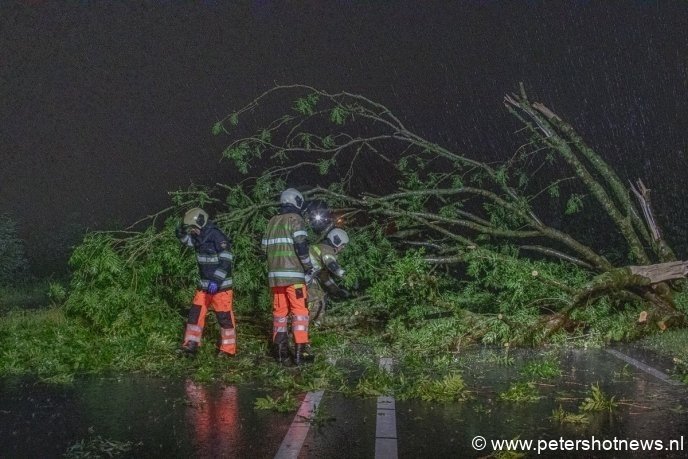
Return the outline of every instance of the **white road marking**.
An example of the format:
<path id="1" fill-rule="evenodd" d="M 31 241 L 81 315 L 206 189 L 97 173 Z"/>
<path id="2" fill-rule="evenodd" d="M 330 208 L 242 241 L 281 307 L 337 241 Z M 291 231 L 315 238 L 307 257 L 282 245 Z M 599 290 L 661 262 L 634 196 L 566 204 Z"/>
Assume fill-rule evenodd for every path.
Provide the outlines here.
<path id="1" fill-rule="evenodd" d="M 397 445 L 396 412 L 395 407 L 395 398 L 388 396 L 380 396 L 377 400 L 376 433 L 375 446 L 375 459 L 394 459 L 398 458 Z M 380 358 L 380 367 L 388 372 L 392 371 L 392 358 Z"/>
<path id="2" fill-rule="evenodd" d="M 297 458 L 302 447 L 310 427 L 310 422 L 322 398 L 324 391 L 319 391 L 307 393 L 296 415 L 275 456 L 275 459 L 292 459 Z"/>
<path id="3" fill-rule="evenodd" d="M 635 359 L 616 350 L 610 349 L 606 349 L 607 352 L 626 362 L 647 373 L 652 375 L 665 382 L 672 385 L 683 385 L 680 381 L 675 380 L 666 374 Z"/>

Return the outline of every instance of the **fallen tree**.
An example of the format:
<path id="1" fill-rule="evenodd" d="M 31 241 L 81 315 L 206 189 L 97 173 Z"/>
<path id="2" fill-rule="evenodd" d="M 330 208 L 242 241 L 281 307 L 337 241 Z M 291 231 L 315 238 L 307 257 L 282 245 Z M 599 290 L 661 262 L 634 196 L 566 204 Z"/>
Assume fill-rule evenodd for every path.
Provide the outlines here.
<path id="1" fill-rule="evenodd" d="M 195 265 L 172 234 L 180 215 L 191 206 L 204 206 L 233 241 L 235 309 L 240 318 L 253 318 L 269 327 L 271 305 L 259 243 L 268 220 L 276 211 L 279 192 L 288 186 L 298 186 L 309 200 L 326 202 L 353 239 L 339 259 L 347 269 L 346 286 L 358 294 L 353 300 L 341 302 L 329 314 L 326 324 L 340 329 L 353 326 L 375 327 L 396 344 L 414 351 L 456 350 L 467 342 L 533 344 L 584 336 L 599 341 L 630 339 L 653 330 L 684 325 L 688 299 L 679 289 L 686 275 L 686 263 L 677 260 L 654 218 L 649 191 L 639 179 L 629 190 L 614 171 L 568 124 L 542 104 L 529 102 L 524 91 L 505 97 L 505 105 L 519 123 L 523 145 L 501 161 L 489 162 L 447 148 L 413 133 L 390 109 L 358 94 L 328 92 L 301 85 L 274 87 L 212 126 L 216 135 L 228 135 L 229 143 L 221 156 L 246 176 L 243 180 L 171 192 L 172 206 L 140 220 L 123 231 L 90 234 L 70 258 L 73 274 L 65 310 L 110 335 L 133 333 L 139 338 L 151 334 L 144 324 L 134 331 L 130 323 L 154 324 L 162 318 L 165 339 L 175 342 L 194 283 Z"/>
<path id="2" fill-rule="evenodd" d="M 686 278 L 686 262 L 678 262 L 668 243 L 663 238 L 652 211 L 649 191 L 640 180 L 629 189 L 610 166 L 582 139 L 570 125 L 543 104 L 529 100 L 522 86 L 519 94 L 506 95 L 504 105 L 521 124 L 527 141 L 505 160 L 494 164 L 443 147 L 412 132 L 389 108 L 360 95 L 344 92 L 332 93 L 301 85 L 274 87 L 214 125 L 215 135 L 226 134 L 232 139 L 222 155 L 243 172 L 254 176 L 238 186 L 227 187 L 230 197 L 259 192 L 256 199 L 238 203 L 239 207 L 221 218 L 228 227 L 242 221 L 239 231 L 245 231 L 253 216 L 272 205 L 276 193 L 284 185 L 301 183 L 305 174 L 313 182 L 306 196 L 324 201 L 341 210 L 345 219 L 358 222 L 358 229 L 374 224 L 385 229 L 385 238 L 403 251 L 414 251 L 422 246 L 424 259 L 429 265 L 444 266 L 469 263 L 478 258 L 528 260 L 553 259 L 584 272 L 584 283 L 570 286 L 565 279 L 549 278 L 541 273 L 532 279 L 558 289 L 566 300 L 546 305 L 551 316 L 543 318 L 549 334 L 570 322 L 571 312 L 605 298 L 621 304 L 642 304 L 642 322 L 654 322 L 661 328 L 685 324 L 685 313 L 675 305 L 676 281 Z M 541 211 L 552 199 L 560 203 L 559 215 L 574 216 L 594 212 L 599 239 L 582 238 L 558 224 L 547 224 L 553 213 Z M 243 124 L 261 124 L 262 109 L 286 101 L 293 104 L 283 116 L 267 120 L 253 135 L 236 135 Z M 614 247 L 628 253 L 613 260 L 604 255 L 609 239 L 626 247 Z M 375 177 L 382 171 L 384 180 Z"/>

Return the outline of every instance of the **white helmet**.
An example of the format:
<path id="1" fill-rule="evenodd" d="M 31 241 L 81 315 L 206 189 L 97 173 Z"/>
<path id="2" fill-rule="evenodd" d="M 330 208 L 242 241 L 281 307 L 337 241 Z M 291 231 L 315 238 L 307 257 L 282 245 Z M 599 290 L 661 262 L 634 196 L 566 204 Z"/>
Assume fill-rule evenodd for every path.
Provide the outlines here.
<path id="1" fill-rule="evenodd" d="M 328 232 L 326 237 L 334 247 L 339 248 L 348 243 L 349 239 L 348 235 L 343 229 L 335 228 Z"/>
<path id="2" fill-rule="evenodd" d="M 280 200 L 280 204 L 289 204 L 294 206 L 298 209 L 302 209 L 304 202 L 304 197 L 300 192 L 293 188 L 288 188 L 281 193 Z"/>
<path id="3" fill-rule="evenodd" d="M 184 214 L 183 222 L 185 225 L 198 227 L 199 229 L 204 227 L 208 220 L 208 215 L 203 209 L 199 208 L 193 208 L 188 211 Z"/>

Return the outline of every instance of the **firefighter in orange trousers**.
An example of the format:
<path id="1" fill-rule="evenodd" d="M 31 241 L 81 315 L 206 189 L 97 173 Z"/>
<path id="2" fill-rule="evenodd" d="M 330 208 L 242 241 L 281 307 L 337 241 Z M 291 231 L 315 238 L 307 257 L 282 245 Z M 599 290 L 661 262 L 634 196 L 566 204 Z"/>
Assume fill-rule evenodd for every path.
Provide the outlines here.
<path id="1" fill-rule="evenodd" d="M 295 344 L 293 356 L 293 360 L 296 365 L 311 361 L 313 357 L 307 347 L 309 340 L 308 328 L 309 324 L 309 313 L 306 305 L 307 299 L 306 283 L 315 275 L 310 257 L 305 222 L 301 213 L 304 207 L 304 199 L 302 194 L 291 187 L 281 192 L 279 213 L 269 220 L 261 245 L 267 257 L 268 271 L 268 282 L 273 296 L 273 327 L 272 340 L 274 357 L 280 363 L 287 363 L 289 358 L 288 325 L 288 315 L 292 316 L 292 332 Z"/>
<path id="2" fill-rule="evenodd" d="M 220 335 L 217 346 L 220 356 L 234 356 L 236 352 L 236 324 L 233 312 L 233 297 L 231 271 L 233 259 L 230 240 L 213 222 L 208 221 L 208 214 L 200 208 L 193 208 L 184 214 L 183 223 L 177 227 L 175 233 L 182 244 L 194 248 L 200 276 L 199 281 L 188 316 L 181 350 L 188 355 L 195 355 L 200 345 L 208 309 L 214 309 L 220 328 Z"/>

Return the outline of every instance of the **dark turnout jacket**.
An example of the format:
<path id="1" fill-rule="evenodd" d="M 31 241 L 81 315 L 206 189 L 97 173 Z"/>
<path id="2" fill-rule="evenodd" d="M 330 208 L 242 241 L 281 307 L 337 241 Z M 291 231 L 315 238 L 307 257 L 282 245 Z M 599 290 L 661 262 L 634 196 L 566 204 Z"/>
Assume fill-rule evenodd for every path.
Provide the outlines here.
<path id="1" fill-rule="evenodd" d="M 232 289 L 232 282 L 231 273 L 233 257 L 231 250 L 231 241 L 214 223 L 208 222 L 201 230 L 200 235 L 186 234 L 180 238 L 180 242 L 190 247 L 194 248 L 199 271 L 200 279 L 198 288 L 205 290 L 211 281 L 217 282 L 220 291 Z"/>

